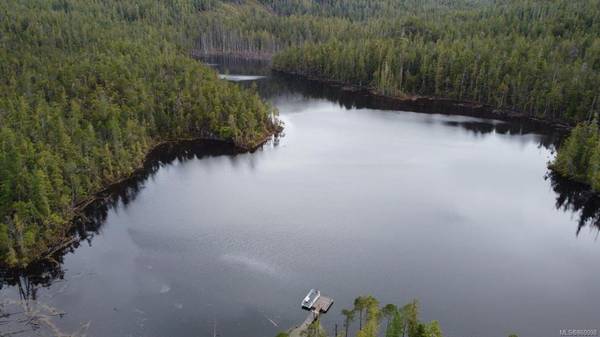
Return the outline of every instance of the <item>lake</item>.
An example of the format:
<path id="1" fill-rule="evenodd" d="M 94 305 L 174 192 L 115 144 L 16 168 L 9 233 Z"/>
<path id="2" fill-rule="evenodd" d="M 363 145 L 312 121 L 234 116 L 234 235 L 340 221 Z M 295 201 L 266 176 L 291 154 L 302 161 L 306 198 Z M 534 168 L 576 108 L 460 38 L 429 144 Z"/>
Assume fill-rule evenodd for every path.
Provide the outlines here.
<path id="1" fill-rule="evenodd" d="M 423 320 L 439 320 L 445 337 L 505 337 L 512 333 L 533 337 L 559 336 L 559 329 L 600 329 L 600 279 L 597 198 L 574 184 L 548 176 L 547 164 L 561 133 L 522 121 L 507 122 L 457 115 L 450 111 L 415 112 L 396 110 L 374 98 L 311 82 L 272 73 L 260 64 L 213 60 L 223 77 L 254 88 L 278 109 L 285 126 L 284 134 L 253 153 L 240 154 L 225 145 L 210 143 L 184 146 L 161 153 L 142 177 L 115 192 L 112 202 L 97 212 L 93 224 L 79 229 L 84 239 L 51 263 L 20 275 L 4 274 L 1 283 L 2 313 L 11 314 L 0 319 L 0 332 L 24 331 L 16 336 L 67 334 L 94 336 L 222 336 L 269 337 L 302 322 L 306 315 L 299 303 L 310 288 L 317 288 L 335 300 L 332 310 L 321 319 L 331 336 L 337 323 L 342 330 L 341 308 L 349 308 L 357 295 L 371 294 L 384 303 L 404 304 L 418 298 Z"/>

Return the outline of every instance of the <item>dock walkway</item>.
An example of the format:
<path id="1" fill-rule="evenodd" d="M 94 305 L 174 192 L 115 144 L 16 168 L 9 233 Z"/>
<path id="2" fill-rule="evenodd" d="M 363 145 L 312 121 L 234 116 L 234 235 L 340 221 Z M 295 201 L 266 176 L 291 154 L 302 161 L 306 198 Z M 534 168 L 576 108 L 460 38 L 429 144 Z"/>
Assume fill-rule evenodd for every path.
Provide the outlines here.
<path id="1" fill-rule="evenodd" d="M 315 303 L 309 313 L 305 320 L 298 326 L 290 331 L 289 334 L 290 337 L 300 337 L 302 332 L 307 330 L 310 325 L 319 318 L 320 314 L 327 312 L 333 304 L 333 299 L 325 296 L 320 296 Z"/>

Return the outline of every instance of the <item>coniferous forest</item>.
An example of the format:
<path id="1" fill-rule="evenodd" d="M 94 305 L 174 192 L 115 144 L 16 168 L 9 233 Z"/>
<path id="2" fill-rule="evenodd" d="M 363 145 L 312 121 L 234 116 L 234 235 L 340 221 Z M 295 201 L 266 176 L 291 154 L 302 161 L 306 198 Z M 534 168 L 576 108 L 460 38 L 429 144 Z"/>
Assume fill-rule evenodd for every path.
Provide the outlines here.
<path id="1" fill-rule="evenodd" d="M 256 94 L 219 80 L 216 74 L 189 57 L 192 33 L 198 25 L 196 13 L 205 3 L 201 1 L 76 1 L 10 0 L 0 3 L 0 258 L 7 265 L 25 265 L 63 238 L 77 204 L 108 184 L 124 177 L 140 166 L 148 150 L 160 141 L 185 138 L 214 138 L 232 141 L 241 146 L 250 147 L 275 130 L 271 108 L 263 103 Z"/>
<path id="2" fill-rule="evenodd" d="M 324 79 L 365 86 L 385 95 L 402 96 L 431 96 L 473 101 L 547 120 L 572 123 L 588 119 L 591 113 L 598 110 L 600 78 L 600 5 L 594 1 L 501 1 L 473 10 L 449 11 L 446 15 L 418 17 L 399 24 L 383 25 L 391 30 L 386 34 L 367 34 L 363 37 L 346 40 L 335 39 L 321 44 L 307 44 L 301 47 L 287 49 L 276 57 L 274 64 L 277 69 Z"/>

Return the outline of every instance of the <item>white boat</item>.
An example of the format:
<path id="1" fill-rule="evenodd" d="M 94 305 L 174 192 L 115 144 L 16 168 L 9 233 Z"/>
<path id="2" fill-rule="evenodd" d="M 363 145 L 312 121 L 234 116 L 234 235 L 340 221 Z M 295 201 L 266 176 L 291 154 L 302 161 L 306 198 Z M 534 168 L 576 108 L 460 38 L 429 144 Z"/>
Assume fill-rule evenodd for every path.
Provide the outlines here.
<path id="1" fill-rule="evenodd" d="M 302 308 L 310 310 L 314 306 L 315 302 L 319 299 L 320 295 L 320 291 L 319 290 L 311 289 L 303 300 L 302 303 Z"/>

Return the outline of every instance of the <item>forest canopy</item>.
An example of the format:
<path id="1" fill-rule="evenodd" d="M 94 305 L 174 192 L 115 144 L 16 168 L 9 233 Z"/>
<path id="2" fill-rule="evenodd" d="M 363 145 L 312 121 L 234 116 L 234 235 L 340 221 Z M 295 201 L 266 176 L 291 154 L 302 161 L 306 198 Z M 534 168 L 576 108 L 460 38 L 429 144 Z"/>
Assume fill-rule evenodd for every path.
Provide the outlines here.
<path id="1" fill-rule="evenodd" d="M 0 262 L 11 266 L 26 265 L 63 239 L 77 203 L 91 196 L 105 185 L 127 176 L 142 163 L 148 150 L 161 141 L 185 138 L 213 138 L 231 141 L 241 146 L 252 146 L 275 130 L 274 110 L 263 103 L 256 94 L 219 80 L 215 72 L 189 57 L 194 32 L 198 29 L 197 12 L 210 5 L 208 1 L 189 0 L 159 2 L 150 0 L 127 1 L 61 0 L 8 0 L 0 2 Z"/>
<path id="2" fill-rule="evenodd" d="M 586 119 L 600 107 L 600 3 L 593 1 L 557 1 L 506 2 L 470 10 L 450 11 L 436 18 L 425 16 L 410 19 L 399 26 L 390 22 L 388 27 L 397 34 L 368 33 L 350 40 L 332 39 L 322 43 L 306 43 L 301 46 L 286 49 L 275 57 L 274 66 L 279 70 L 366 87 L 386 95 L 399 96 L 433 96 L 487 104 L 495 108 L 518 112 L 527 116 L 572 124 Z"/>

